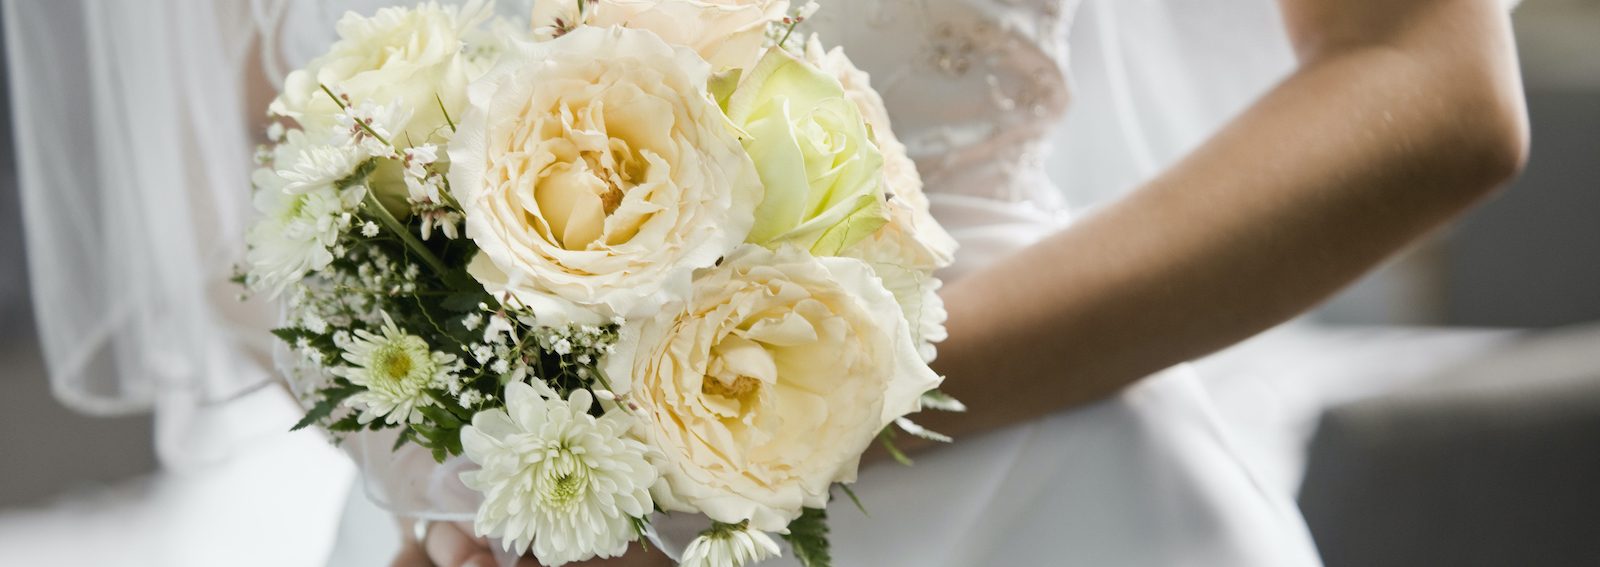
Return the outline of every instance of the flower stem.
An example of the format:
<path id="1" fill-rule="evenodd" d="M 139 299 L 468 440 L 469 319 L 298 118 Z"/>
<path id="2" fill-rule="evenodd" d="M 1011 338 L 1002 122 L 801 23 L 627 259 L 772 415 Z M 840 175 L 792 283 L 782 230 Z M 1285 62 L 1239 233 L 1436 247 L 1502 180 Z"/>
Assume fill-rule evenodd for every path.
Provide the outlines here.
<path id="1" fill-rule="evenodd" d="M 392 143 L 372 129 L 364 120 L 352 117 L 352 121 L 360 128 L 386 146 L 395 147 Z M 348 107 L 325 85 L 319 83 L 319 87 L 333 99 L 340 109 L 348 111 Z"/>
<path id="2" fill-rule="evenodd" d="M 789 26 L 787 30 L 781 39 L 776 44 L 781 48 L 785 48 L 787 41 L 801 21 L 800 19 L 796 18 Z"/>
<path id="3" fill-rule="evenodd" d="M 438 274 L 442 275 L 448 272 L 448 267 L 419 241 L 408 232 L 405 228 L 377 199 L 374 192 L 368 187 L 363 198 L 363 206 L 367 211 L 400 237 L 402 241 Z"/>
<path id="4" fill-rule="evenodd" d="M 449 115 L 440 96 L 436 94 L 436 100 L 438 103 L 442 113 L 448 124 L 452 132 L 456 132 L 456 126 L 455 124 Z"/>

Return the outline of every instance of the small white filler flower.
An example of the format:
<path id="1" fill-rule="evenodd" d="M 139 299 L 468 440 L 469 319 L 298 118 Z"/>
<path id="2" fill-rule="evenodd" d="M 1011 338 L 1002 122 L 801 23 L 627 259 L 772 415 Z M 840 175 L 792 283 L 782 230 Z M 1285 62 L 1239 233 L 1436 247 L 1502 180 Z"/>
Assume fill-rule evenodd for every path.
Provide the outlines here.
<path id="1" fill-rule="evenodd" d="M 679 563 L 679 567 L 738 567 L 778 555 L 780 551 L 775 542 L 764 532 L 749 529 L 745 523 L 735 525 L 719 524 L 701 533 L 685 550 Z"/>
<path id="2" fill-rule="evenodd" d="M 354 338 L 343 347 L 343 358 L 355 366 L 334 368 L 332 372 L 367 390 L 349 397 L 344 403 L 348 406 L 364 406 L 358 422 L 367 423 L 382 416 L 390 425 L 405 422 L 418 423 L 424 418 L 418 407 L 438 404 L 424 391 L 429 388 L 442 387 L 449 382 L 456 357 L 449 354 L 431 351 L 425 339 L 402 332 L 387 314 L 382 313 L 384 323 L 380 335 L 357 329 Z"/>
<path id="3" fill-rule="evenodd" d="M 565 401 L 536 378 L 534 385 L 515 381 L 505 387 L 506 408 L 479 412 L 460 433 L 465 455 L 483 470 L 461 473 L 464 484 L 486 496 L 476 515 L 476 535 L 503 538 L 505 547 L 524 554 L 531 547 L 540 563 L 551 567 L 591 558 L 620 556 L 638 535 L 634 518 L 642 518 L 655 507 L 648 489 L 659 476 L 646 459 L 647 446 L 627 434 L 634 417 L 614 406 L 598 418 L 587 413 L 595 401 L 588 390 L 577 389 Z"/>

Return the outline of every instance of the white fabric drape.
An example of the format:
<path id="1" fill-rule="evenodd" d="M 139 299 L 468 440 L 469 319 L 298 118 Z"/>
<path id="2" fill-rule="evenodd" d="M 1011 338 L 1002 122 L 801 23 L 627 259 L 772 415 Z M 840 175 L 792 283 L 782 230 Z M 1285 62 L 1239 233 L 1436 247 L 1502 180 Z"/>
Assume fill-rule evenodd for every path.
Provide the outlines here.
<path id="1" fill-rule="evenodd" d="M 200 454 L 187 426 L 200 408 L 242 395 L 272 379 L 265 358 L 271 314 L 263 301 L 242 304 L 235 299 L 240 290 L 228 280 L 243 251 L 242 235 L 251 213 L 249 179 L 251 144 L 244 86 L 256 28 L 244 3 L 177 0 L 158 2 L 110 2 L 54 0 L 47 2 L 8 1 L 4 4 L 20 181 L 35 309 L 42 345 L 57 396 L 71 407 L 93 414 L 124 414 L 158 407 L 158 449 L 168 464 L 217 456 Z"/>

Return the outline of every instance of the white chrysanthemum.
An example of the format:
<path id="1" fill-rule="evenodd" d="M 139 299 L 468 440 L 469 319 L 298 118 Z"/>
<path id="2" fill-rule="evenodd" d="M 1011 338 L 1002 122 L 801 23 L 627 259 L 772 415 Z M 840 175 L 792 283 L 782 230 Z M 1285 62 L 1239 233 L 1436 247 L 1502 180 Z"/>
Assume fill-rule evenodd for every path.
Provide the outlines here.
<path id="1" fill-rule="evenodd" d="M 288 181 L 282 191 L 293 194 L 305 194 L 326 188 L 332 189 L 337 182 L 350 176 L 366 157 L 349 147 L 323 145 L 302 149 L 292 168 L 278 169 L 277 174 Z"/>
<path id="2" fill-rule="evenodd" d="M 749 529 L 742 525 L 739 526 L 717 526 L 702 533 L 685 548 L 679 567 L 738 567 L 778 555 L 780 551 L 775 542 L 764 532 Z"/>
<path id="3" fill-rule="evenodd" d="M 400 331 L 385 312 L 380 335 L 357 329 L 355 337 L 344 346 L 343 358 L 356 366 L 334 368 L 333 372 L 366 389 L 344 401 L 347 406 L 364 406 L 358 422 L 366 423 L 383 416 L 391 425 L 403 422 L 418 423 L 423 417 L 418 407 L 438 404 L 424 390 L 445 386 L 450 380 L 456 356 L 432 351 L 423 338 Z"/>
<path id="4" fill-rule="evenodd" d="M 540 381 L 536 386 L 514 381 L 505 388 L 506 408 L 479 412 L 460 434 L 465 455 L 483 469 L 461 474 L 465 486 L 484 493 L 485 500 L 477 512 L 475 531 L 478 535 L 503 538 L 506 546 L 522 554 L 531 546 L 541 564 L 551 566 L 598 557 L 620 556 L 637 536 L 634 521 L 654 509 L 649 489 L 658 476 L 645 457 L 648 447 L 627 435 L 634 418 L 618 407 L 597 418 L 587 413 L 594 401 L 588 390 L 577 389 L 564 401 Z"/>
<path id="5" fill-rule="evenodd" d="M 246 233 L 246 242 L 250 249 L 247 259 L 251 266 L 249 277 L 250 285 L 257 290 L 269 289 L 274 296 L 289 284 L 299 280 L 308 273 L 326 267 L 334 258 L 329 249 L 335 244 L 340 233 L 349 227 L 351 220 L 349 213 L 359 205 L 365 189 L 360 187 L 338 190 L 330 185 L 318 188 L 303 194 L 290 194 L 284 189 L 291 182 L 270 168 L 262 168 L 255 172 L 253 179 L 256 190 L 252 203 L 260 214 Z M 293 166 L 295 161 L 280 146 L 279 165 Z M 297 140 L 299 132 L 292 130 L 290 140 Z"/>

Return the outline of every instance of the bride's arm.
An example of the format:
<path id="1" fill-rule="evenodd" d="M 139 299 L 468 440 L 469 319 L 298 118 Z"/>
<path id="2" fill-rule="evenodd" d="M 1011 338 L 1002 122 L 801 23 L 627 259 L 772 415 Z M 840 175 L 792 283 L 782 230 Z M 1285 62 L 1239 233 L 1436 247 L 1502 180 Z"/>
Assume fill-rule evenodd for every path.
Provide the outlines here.
<path id="1" fill-rule="evenodd" d="M 1154 371 L 1216 351 L 1290 318 L 1320 302 L 1410 242 L 1449 221 L 1512 177 L 1526 159 L 1527 127 L 1508 15 L 1499 0 L 1280 0 L 1301 64 L 1298 70 L 1192 154 L 1129 196 L 1046 240 L 946 288 L 949 339 L 940 346 L 935 369 L 948 376 L 943 389 L 971 406 L 968 414 L 925 412 L 916 419 L 937 431 L 959 434 L 999 427 L 1099 399 Z"/>

